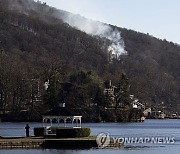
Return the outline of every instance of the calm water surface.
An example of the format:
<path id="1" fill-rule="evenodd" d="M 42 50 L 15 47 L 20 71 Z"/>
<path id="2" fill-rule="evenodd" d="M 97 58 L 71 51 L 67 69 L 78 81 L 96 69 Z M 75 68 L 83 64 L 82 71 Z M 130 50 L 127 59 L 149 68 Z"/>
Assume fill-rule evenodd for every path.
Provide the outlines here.
<path id="1" fill-rule="evenodd" d="M 86 153 L 87 154 L 95 153 L 96 154 L 100 153 L 107 154 L 111 153 L 124 154 L 179 154 L 180 152 L 180 120 L 175 119 L 171 120 L 167 119 L 165 120 L 146 120 L 145 122 L 141 123 L 85 123 L 84 122 L 83 127 L 90 127 L 91 129 L 91 135 L 97 135 L 102 132 L 107 133 L 108 133 L 113 137 L 135 137 L 139 138 L 152 137 L 174 137 L 175 139 L 175 143 L 171 144 L 127 144 L 123 147 L 125 148 L 117 149 L 101 149 L 79 150 L 56 150 L 48 149 L 42 150 L 44 149 L 33 150 L 29 149 L 25 150 L 0 150 L 0 154 L 12 154 L 10 153 L 17 154 L 58 154 L 62 153 L 67 154 L 71 153 L 80 154 Z M 24 128 L 26 124 L 27 123 L 0 123 L 0 136 L 24 136 L 25 132 Z M 40 123 L 29 123 L 30 127 L 31 127 L 30 132 L 31 135 L 33 135 L 33 128 L 42 126 L 42 124 Z"/>

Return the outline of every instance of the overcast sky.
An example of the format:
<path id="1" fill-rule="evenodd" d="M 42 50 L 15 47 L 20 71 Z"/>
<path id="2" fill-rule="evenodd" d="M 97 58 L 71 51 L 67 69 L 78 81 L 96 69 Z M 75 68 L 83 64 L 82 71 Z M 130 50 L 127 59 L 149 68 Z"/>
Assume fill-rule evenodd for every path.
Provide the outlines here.
<path id="1" fill-rule="evenodd" d="M 140 32 L 149 33 L 149 34 L 162 39 L 166 39 L 173 42 L 180 44 L 180 0 L 42 0 L 42 2 L 46 2 L 48 5 L 64 10 L 74 13 L 79 14 L 86 17 L 100 21 L 115 25 L 119 27 L 122 27 L 135 30 Z"/>

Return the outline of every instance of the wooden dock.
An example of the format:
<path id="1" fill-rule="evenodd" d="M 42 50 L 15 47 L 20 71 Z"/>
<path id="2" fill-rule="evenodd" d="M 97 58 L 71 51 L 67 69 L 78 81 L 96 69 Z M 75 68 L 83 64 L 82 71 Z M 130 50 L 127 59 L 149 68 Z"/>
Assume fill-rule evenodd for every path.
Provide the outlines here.
<path id="1" fill-rule="evenodd" d="M 7 138 L 0 138 L 0 149 L 37 149 L 41 148 L 48 149 L 85 149 L 98 148 L 98 145 L 96 141 L 96 137 L 92 137 L 74 138 L 49 138 L 27 137 L 29 138 L 23 137 L 15 138 L 11 137 Z M 124 145 L 121 143 L 115 143 L 111 141 L 110 144 L 105 148 L 120 148 Z"/>
<path id="2" fill-rule="evenodd" d="M 9 139 L 11 138 L 6 138 L 4 139 L 0 139 L 0 149 L 35 149 L 40 148 L 42 144 L 44 141 L 44 139 L 40 139 L 26 138 L 17 138 Z"/>

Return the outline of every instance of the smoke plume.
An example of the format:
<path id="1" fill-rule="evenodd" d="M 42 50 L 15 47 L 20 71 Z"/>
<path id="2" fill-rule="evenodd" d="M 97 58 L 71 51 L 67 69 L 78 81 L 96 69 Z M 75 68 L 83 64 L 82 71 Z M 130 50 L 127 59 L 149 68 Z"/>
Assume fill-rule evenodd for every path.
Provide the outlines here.
<path id="1" fill-rule="evenodd" d="M 89 19 L 84 18 L 79 15 L 75 15 L 68 13 L 66 14 L 64 14 L 63 17 L 61 16 L 64 22 L 68 23 L 70 26 L 74 27 L 79 30 L 83 31 L 88 34 L 90 35 L 99 36 L 99 37 L 108 39 L 111 43 L 108 48 L 108 50 L 112 57 L 119 57 L 120 55 L 127 54 L 127 51 L 125 51 L 124 42 L 119 31 L 116 29 L 114 30 L 110 25 L 100 22 Z"/>
<path id="2" fill-rule="evenodd" d="M 54 9 L 53 7 L 53 12 L 51 7 L 46 7 L 43 2 L 42 5 L 39 0 L 33 1 L 35 0 L 8 0 L 9 4 L 9 8 L 12 10 L 17 10 L 22 13 L 28 15 L 31 10 L 35 12 L 39 15 L 42 20 L 47 20 L 44 18 L 45 14 L 51 12 L 52 16 L 56 17 L 63 20 L 64 22 L 69 24 L 71 26 L 86 33 L 90 35 L 96 36 L 107 39 L 109 40 L 110 44 L 107 49 L 111 58 L 115 58 L 113 57 L 119 58 L 120 55 L 127 54 L 127 52 L 124 48 L 124 42 L 119 31 L 117 29 L 113 29 L 110 25 L 100 22 L 85 18 L 79 15 L 75 15 L 71 13 L 59 10 Z M 38 6 L 42 6 L 40 10 Z"/>

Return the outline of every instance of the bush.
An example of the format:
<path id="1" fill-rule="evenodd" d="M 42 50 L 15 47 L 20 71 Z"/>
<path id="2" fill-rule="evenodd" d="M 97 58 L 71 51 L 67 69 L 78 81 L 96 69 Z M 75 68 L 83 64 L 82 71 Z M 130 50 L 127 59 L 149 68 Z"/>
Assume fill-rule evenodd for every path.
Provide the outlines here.
<path id="1" fill-rule="evenodd" d="M 44 136 L 45 134 L 45 130 L 46 132 L 45 127 L 36 127 L 38 128 L 34 128 L 34 134 L 36 137 L 40 136 Z"/>
<path id="2" fill-rule="evenodd" d="M 90 128 L 59 128 L 57 129 L 56 130 L 56 137 L 59 138 L 69 138 L 82 137 L 86 137 L 90 136 Z"/>

